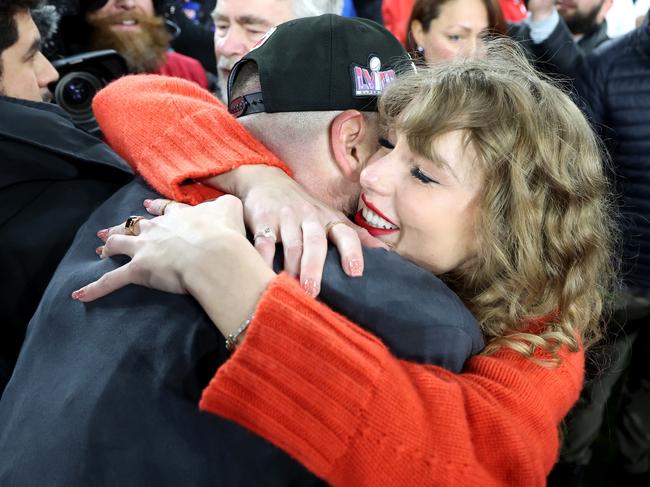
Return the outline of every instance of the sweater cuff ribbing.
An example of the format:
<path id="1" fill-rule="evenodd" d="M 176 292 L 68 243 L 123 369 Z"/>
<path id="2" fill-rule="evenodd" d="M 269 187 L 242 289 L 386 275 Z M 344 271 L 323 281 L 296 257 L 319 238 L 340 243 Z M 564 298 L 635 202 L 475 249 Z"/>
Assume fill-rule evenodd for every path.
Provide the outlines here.
<path id="1" fill-rule="evenodd" d="M 204 392 L 200 405 L 203 409 L 235 421 L 266 438 L 283 438 L 283 444 L 276 445 L 295 457 L 313 459 L 313 463 L 305 465 L 317 475 L 325 476 L 336 460 L 345 454 L 352 438 L 361 426 L 365 411 L 376 387 L 388 352 L 378 339 L 355 326 L 350 326 L 346 320 L 306 294 L 291 277 L 281 273 L 271 284 L 261 299 L 243 344 L 219 370 Z M 319 316 L 318 327 L 310 318 Z"/>
<path id="2" fill-rule="evenodd" d="M 292 175 L 286 165 L 267 150 L 228 114 L 213 108 L 188 115 L 172 125 L 143 152 L 141 157 L 142 161 L 152 161 L 147 165 L 139 164 L 138 169 L 156 190 L 173 199 L 193 204 L 224 194 L 194 181 L 219 175 L 244 165 L 263 164 L 279 168 Z M 193 140 L 192 148 L 188 147 L 187 140 Z"/>

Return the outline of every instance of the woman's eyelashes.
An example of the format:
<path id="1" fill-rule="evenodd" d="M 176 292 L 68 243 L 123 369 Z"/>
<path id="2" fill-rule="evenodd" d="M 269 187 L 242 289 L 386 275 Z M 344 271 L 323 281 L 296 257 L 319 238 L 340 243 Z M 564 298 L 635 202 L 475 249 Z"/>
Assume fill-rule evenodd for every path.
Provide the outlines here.
<path id="1" fill-rule="evenodd" d="M 378 141 L 379 145 L 387 149 L 391 150 L 395 148 L 394 144 L 391 143 L 388 139 L 381 137 L 377 139 L 379 140 Z"/>
<path id="2" fill-rule="evenodd" d="M 415 166 L 411 168 L 411 175 L 420 182 L 424 184 L 429 184 L 433 183 L 436 184 L 440 184 L 434 179 L 433 179 L 425 174 L 419 167 Z"/>

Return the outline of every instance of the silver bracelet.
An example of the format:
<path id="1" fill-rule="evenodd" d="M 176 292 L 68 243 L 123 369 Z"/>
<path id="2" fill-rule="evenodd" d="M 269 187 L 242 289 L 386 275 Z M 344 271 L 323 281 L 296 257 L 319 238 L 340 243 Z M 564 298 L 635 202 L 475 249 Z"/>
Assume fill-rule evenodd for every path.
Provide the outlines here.
<path id="1" fill-rule="evenodd" d="M 226 338 L 225 345 L 227 350 L 231 352 L 235 349 L 241 336 L 246 330 L 250 324 L 255 314 L 252 314 L 249 318 L 242 323 L 234 333 L 230 334 Z"/>

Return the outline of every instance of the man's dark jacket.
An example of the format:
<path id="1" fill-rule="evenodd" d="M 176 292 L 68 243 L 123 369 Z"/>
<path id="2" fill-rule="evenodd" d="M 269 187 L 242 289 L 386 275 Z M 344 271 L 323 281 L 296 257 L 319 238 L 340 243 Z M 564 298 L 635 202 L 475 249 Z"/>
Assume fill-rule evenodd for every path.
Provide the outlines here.
<path id="1" fill-rule="evenodd" d="M 608 39 L 606 21 L 597 26 L 589 33 L 576 42 L 564 20 L 560 17 L 557 25 L 548 38 L 540 43 L 533 42 L 530 36 L 530 28 L 524 23 L 510 24 L 508 27 L 510 36 L 522 44 L 527 51 L 532 62 L 541 70 L 551 75 L 559 75 L 563 78 L 576 79 L 577 71 L 582 62 L 582 58 Z"/>
<path id="2" fill-rule="evenodd" d="M 131 179 L 131 172 L 126 163 L 101 141 L 76 128 L 65 113 L 54 105 L 0 97 L 0 152 L 1 156 L 0 185 L 0 312 L 2 323 L 0 327 L 0 396 L 17 358 L 27 325 L 56 267 L 72 242 L 77 230 L 94 210 L 119 188 Z"/>
<path id="3" fill-rule="evenodd" d="M 117 485 L 204 486 L 312 485 L 321 482 L 283 452 L 235 424 L 214 415 L 199 412 L 197 404 L 203 389 L 227 355 L 224 340 L 197 303 L 190 296 L 174 295 L 131 285 L 95 302 L 85 304 L 71 300 L 69 293 L 123 263 L 123 258 L 99 260 L 93 251 L 99 243 L 95 231 L 123 221 L 126 215 L 143 213 L 142 200 L 156 196 L 139 179 L 124 187 L 95 212 L 81 230 L 53 278 L 29 326 L 23 349 L 0 406 L 0 485 L 23 486 Z M 375 249 L 365 250 L 365 277 L 351 279 L 342 274 L 336 250 L 330 249 L 321 294 L 324 301 L 380 337 L 399 356 L 460 370 L 467 357 L 481 350 L 483 343 L 478 324 L 459 300 L 438 278 L 392 253 Z"/>
<path id="4" fill-rule="evenodd" d="M 619 38 L 613 40 L 599 47 L 585 60 L 576 84 L 576 90 L 586 105 L 586 109 L 609 150 L 613 164 L 613 175 L 620 200 L 622 214 L 623 266 L 623 277 L 629 286 L 650 292 L 650 29 L 647 16 L 642 26 Z"/>

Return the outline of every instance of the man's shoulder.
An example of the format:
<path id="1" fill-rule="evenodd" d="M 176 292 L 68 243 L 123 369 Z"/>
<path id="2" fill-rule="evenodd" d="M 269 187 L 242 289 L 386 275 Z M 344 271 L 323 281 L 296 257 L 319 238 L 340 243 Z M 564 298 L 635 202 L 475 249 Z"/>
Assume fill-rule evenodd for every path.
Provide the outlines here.
<path id="1" fill-rule="evenodd" d="M 7 135 L 11 135 L 17 132 L 19 133 L 23 123 L 47 123 L 68 124 L 72 129 L 74 127 L 68 114 L 62 109 L 56 105 L 49 103 L 26 100 L 5 96 L 0 96 L 0 111 L 3 115 L 0 119 L 0 133 Z M 31 125 L 31 130 L 35 131 L 38 127 Z"/>
<path id="2" fill-rule="evenodd" d="M 86 132 L 75 126 L 69 116 L 59 107 L 52 104 L 18 99 L 0 96 L 0 135 L 6 139 L 22 145 L 45 153 L 56 154 L 71 161 L 79 161 L 96 165 L 114 172 L 116 170 L 129 178 L 132 172 L 127 163 L 100 139 Z"/>
<path id="3" fill-rule="evenodd" d="M 641 29 L 636 29 L 619 37 L 607 40 L 594 49 L 590 58 L 590 62 L 610 63 L 614 64 L 643 58 L 648 59 L 650 56 L 650 46 L 647 45 L 650 40 L 650 34 L 647 30 Z"/>
<path id="4" fill-rule="evenodd" d="M 456 371 L 460 371 L 466 358 L 481 351 L 484 344 L 479 324 L 470 311 L 450 288 L 431 272 L 416 265 L 396 253 L 378 249 L 364 248 L 364 275 L 360 278 L 350 278 L 342 271 L 338 251 L 333 247 L 329 249 L 322 285 L 321 298 L 336 310 L 379 337 L 398 357 L 424 363 L 434 363 Z"/>

